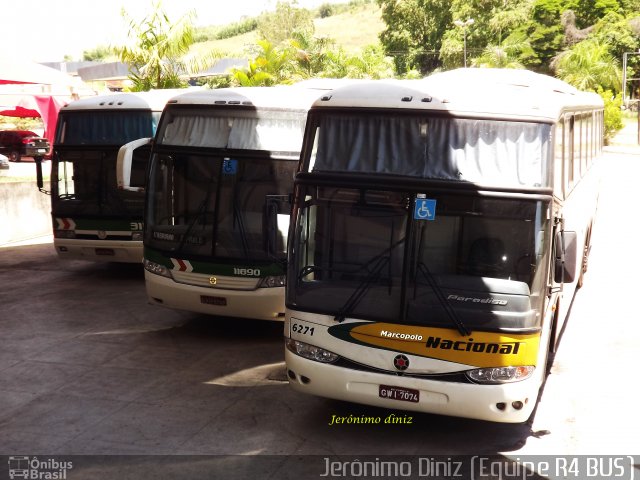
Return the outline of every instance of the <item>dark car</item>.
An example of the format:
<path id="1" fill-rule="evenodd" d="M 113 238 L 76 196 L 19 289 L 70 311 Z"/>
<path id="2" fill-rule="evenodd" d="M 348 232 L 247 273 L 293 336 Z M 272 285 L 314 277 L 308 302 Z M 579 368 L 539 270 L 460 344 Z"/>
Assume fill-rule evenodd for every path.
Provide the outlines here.
<path id="1" fill-rule="evenodd" d="M 4 131 L 0 131 L 0 152 L 8 157 L 10 161 L 19 162 L 23 156 L 32 157 L 43 157 L 49 154 L 50 149 L 50 145 L 48 140 L 39 136 L 34 132 L 22 130 L 8 130 Z"/>

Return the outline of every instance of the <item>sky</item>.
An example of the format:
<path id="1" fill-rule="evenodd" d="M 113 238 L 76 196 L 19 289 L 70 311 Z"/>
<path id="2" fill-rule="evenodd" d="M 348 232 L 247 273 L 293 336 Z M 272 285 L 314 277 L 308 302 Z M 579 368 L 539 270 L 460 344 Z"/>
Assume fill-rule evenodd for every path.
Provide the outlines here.
<path id="1" fill-rule="evenodd" d="M 119 0 L 96 1 L 92 0 L 30 0 L 26 3 L 15 0 L 4 0 L 1 13 L 3 41 L 0 45 L 0 50 L 10 50 L 11 46 L 18 47 L 21 56 L 37 62 L 52 62 L 63 61 L 65 55 L 69 55 L 75 60 L 80 60 L 83 51 L 93 49 L 100 45 L 109 45 L 122 44 L 126 38 L 126 23 L 120 14 L 123 6 L 131 17 L 142 20 L 151 9 L 152 0 L 130 0 L 126 2 Z M 177 19 L 190 10 L 195 10 L 197 16 L 195 22 L 195 26 L 222 25 L 234 22 L 245 16 L 256 16 L 264 11 L 275 10 L 276 0 L 163 0 L 162 4 L 170 19 Z M 349 0 L 297 0 L 299 7 L 313 8 L 325 3 L 347 3 Z"/>

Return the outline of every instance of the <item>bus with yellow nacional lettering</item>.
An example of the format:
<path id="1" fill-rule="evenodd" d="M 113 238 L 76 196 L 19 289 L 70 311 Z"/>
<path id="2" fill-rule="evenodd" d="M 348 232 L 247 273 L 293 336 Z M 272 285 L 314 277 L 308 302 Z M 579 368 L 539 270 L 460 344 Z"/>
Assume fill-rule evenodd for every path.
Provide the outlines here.
<path id="1" fill-rule="evenodd" d="M 432 75 L 422 80 L 373 81 L 335 89 L 314 103 L 309 113 L 299 170 L 296 176 L 289 245 L 285 327 L 285 359 L 290 386 L 300 392 L 375 406 L 508 423 L 527 422 L 534 409 L 577 286 L 582 284 L 587 267 L 598 196 L 597 161 L 603 146 L 603 103 L 599 95 L 582 92 L 557 79 L 522 70 L 462 69 Z"/>

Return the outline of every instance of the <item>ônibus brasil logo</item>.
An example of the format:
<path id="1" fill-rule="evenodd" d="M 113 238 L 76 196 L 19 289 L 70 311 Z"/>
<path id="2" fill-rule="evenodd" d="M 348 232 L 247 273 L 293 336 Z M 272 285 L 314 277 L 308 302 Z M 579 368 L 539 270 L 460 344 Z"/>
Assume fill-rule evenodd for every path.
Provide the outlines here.
<path id="1" fill-rule="evenodd" d="M 50 458 L 44 459 L 38 459 L 38 457 L 20 456 L 10 456 L 8 460 L 9 476 L 10 479 L 55 480 L 63 480 L 67 479 L 67 470 L 71 470 L 73 467 L 72 461 L 62 461 Z"/>

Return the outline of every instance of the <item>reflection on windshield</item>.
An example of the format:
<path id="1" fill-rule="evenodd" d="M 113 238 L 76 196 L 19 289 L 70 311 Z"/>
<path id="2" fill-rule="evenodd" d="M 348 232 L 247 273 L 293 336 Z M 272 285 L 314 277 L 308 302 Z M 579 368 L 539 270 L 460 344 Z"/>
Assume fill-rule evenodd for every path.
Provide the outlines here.
<path id="1" fill-rule="evenodd" d="M 149 211 L 147 217 L 146 244 L 162 251 L 178 252 L 183 256 L 201 256 L 234 259 L 269 260 L 286 258 L 286 239 L 290 207 L 288 199 L 297 162 L 264 158 L 239 158 L 181 153 L 157 155 L 153 161 L 149 185 Z"/>
<path id="2" fill-rule="evenodd" d="M 339 321 L 346 317 L 406 323 L 453 326 L 463 332 L 467 328 L 533 327 L 540 319 L 530 301 L 542 291 L 547 254 L 542 248 L 549 227 L 544 204 L 539 201 L 493 199 L 470 196 L 441 195 L 437 199 L 436 215 L 434 221 L 414 220 L 411 204 L 416 196 L 408 193 L 338 188 L 307 187 L 304 204 L 299 211 L 292 252 L 291 277 L 298 280 L 288 288 L 289 301 L 299 307 L 335 316 Z"/>

